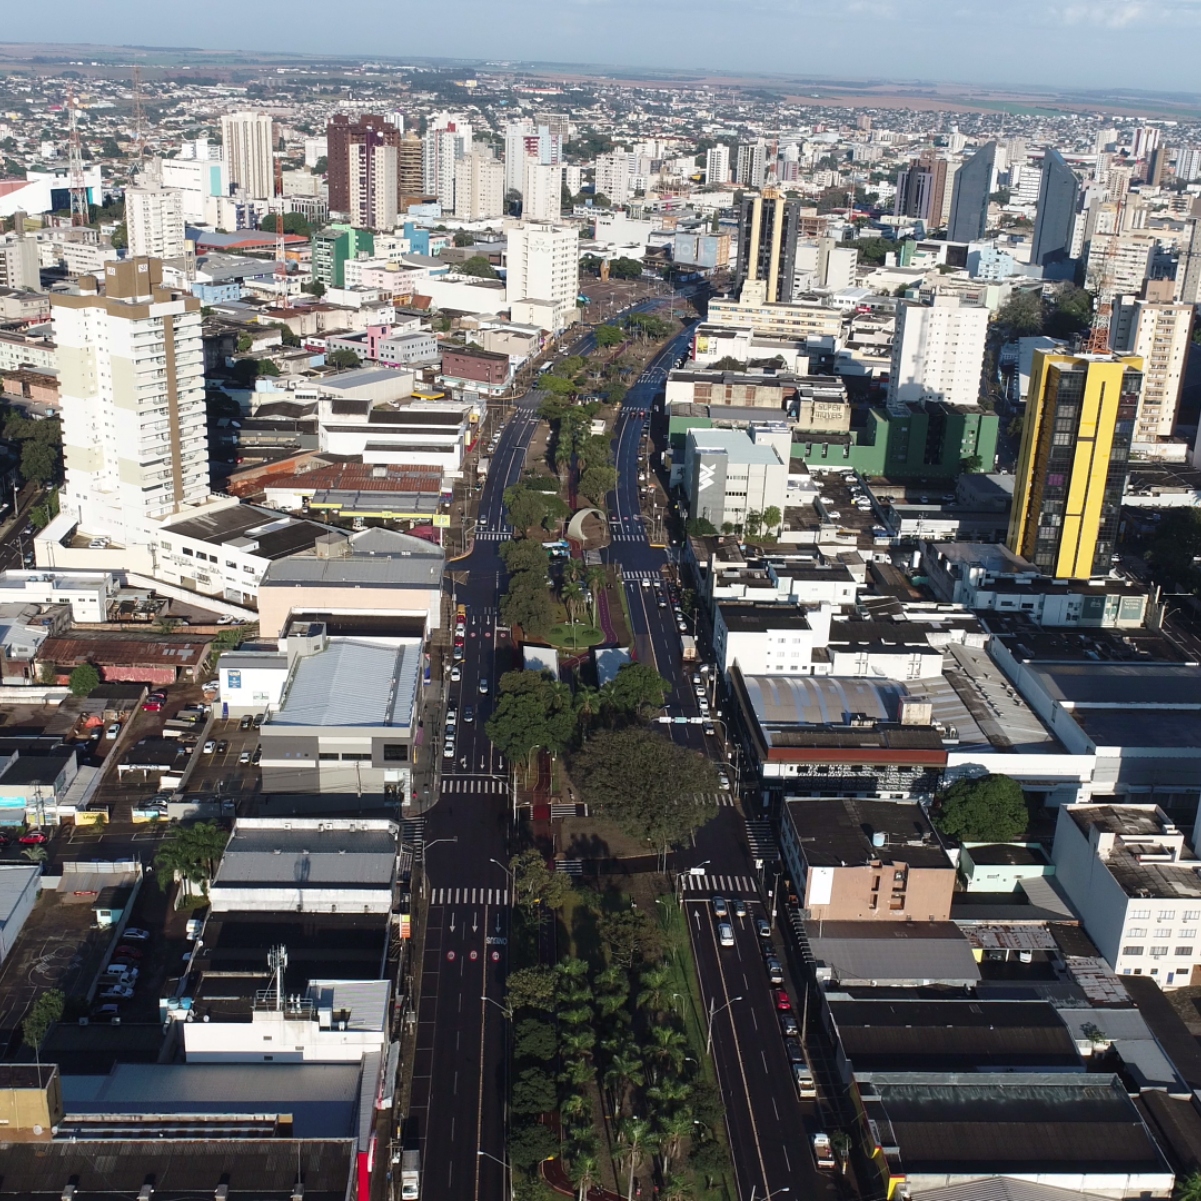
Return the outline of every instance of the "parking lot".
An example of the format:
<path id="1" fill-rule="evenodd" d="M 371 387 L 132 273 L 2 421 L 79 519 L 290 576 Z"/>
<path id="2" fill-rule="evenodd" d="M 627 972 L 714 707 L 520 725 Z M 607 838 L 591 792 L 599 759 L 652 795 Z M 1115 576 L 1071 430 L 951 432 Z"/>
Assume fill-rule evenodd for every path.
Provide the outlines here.
<path id="1" fill-rule="evenodd" d="M 251 797 L 259 791 L 262 777 L 257 767 L 251 763 L 241 764 L 240 758 L 244 751 L 253 755 L 259 744 L 259 731 L 253 728 L 241 730 L 240 719 L 218 720 L 212 723 L 208 738 L 219 745 L 224 742 L 227 749 L 207 754 L 201 749 L 198 762 L 187 782 L 187 795 L 209 794 L 235 798 Z"/>

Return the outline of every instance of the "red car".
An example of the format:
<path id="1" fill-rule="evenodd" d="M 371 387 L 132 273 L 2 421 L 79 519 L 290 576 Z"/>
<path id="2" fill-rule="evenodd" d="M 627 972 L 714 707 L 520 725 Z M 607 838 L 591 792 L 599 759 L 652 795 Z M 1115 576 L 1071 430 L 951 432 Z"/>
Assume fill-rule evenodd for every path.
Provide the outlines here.
<path id="1" fill-rule="evenodd" d="M 121 958 L 125 958 L 135 960 L 142 960 L 144 952 L 134 947 L 126 945 L 121 945 L 116 949 L 115 956 Z"/>
<path id="2" fill-rule="evenodd" d="M 46 843 L 49 837 L 43 832 L 39 830 L 35 830 L 22 835 L 18 840 L 21 845 L 37 845 Z"/>
<path id="3" fill-rule="evenodd" d="M 161 712 L 164 704 L 160 701 L 147 699 L 142 706 L 143 711 L 150 712 Z"/>
<path id="4" fill-rule="evenodd" d="M 787 993 L 784 989 L 775 989 L 773 992 L 773 998 L 776 1010 L 780 1012 L 787 1012 L 791 1011 L 792 1007 L 790 999 Z"/>

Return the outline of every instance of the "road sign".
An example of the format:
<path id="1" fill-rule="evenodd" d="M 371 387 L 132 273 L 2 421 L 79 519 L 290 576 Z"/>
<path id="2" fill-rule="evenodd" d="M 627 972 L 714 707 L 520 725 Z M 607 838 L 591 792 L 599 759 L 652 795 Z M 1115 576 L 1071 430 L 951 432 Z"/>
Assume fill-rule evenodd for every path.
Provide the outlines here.
<path id="1" fill-rule="evenodd" d="M 488 936 L 486 939 L 486 945 L 499 946 L 507 945 L 507 938 L 499 936 Z"/>
<path id="2" fill-rule="evenodd" d="M 447 952 L 447 960 L 451 962 L 455 960 L 456 955 L 455 951 L 451 950 Z"/>
<path id="3" fill-rule="evenodd" d="M 494 963 L 499 963 L 501 958 L 500 952 L 495 950 L 491 952 L 491 958 Z"/>
<path id="4" fill-rule="evenodd" d="M 478 953 L 475 949 L 469 952 L 469 959 L 474 962 L 478 959 Z"/>

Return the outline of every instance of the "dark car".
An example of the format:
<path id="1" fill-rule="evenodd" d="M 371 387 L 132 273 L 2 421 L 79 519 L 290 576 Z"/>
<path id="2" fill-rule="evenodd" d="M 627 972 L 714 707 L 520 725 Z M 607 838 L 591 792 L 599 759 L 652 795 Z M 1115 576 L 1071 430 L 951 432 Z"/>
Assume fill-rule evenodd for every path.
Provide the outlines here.
<path id="1" fill-rule="evenodd" d="M 254 715 L 252 724 L 255 729 L 260 728 L 263 723 L 265 715 L 262 713 L 258 713 Z"/>
<path id="2" fill-rule="evenodd" d="M 226 752 L 228 748 L 228 741 L 223 739 L 218 741 L 216 749 L 218 754 L 222 754 Z"/>
<path id="3" fill-rule="evenodd" d="M 247 714 L 241 718 L 240 725 L 240 730 L 248 730 L 251 726 L 252 719 L 251 715 Z"/>
<path id="4" fill-rule="evenodd" d="M 790 1063 L 794 1064 L 805 1063 L 805 1058 L 801 1045 L 797 1038 L 793 1037 L 786 1037 L 784 1040 L 785 1050 Z"/>
<path id="5" fill-rule="evenodd" d="M 799 1027 L 795 1016 L 789 1012 L 778 1014 L 781 1033 L 785 1036 L 796 1036 L 799 1032 Z"/>

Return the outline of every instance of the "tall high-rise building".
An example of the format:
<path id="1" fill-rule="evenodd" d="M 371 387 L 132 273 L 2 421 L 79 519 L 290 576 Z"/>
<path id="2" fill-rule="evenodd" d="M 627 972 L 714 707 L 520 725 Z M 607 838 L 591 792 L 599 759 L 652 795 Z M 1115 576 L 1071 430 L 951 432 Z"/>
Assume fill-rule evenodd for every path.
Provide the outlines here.
<path id="1" fill-rule="evenodd" d="M 559 220 L 561 213 L 563 167 L 558 165 L 541 164 L 531 156 L 525 158 L 522 192 L 522 218 L 526 221 L 553 223 Z"/>
<path id="2" fill-rule="evenodd" d="M 1181 148 L 1176 152 L 1175 173 L 1177 179 L 1186 182 L 1194 182 L 1201 174 L 1201 150 L 1193 148 Z"/>
<path id="3" fill-rule="evenodd" d="M 1173 283 L 1170 279 L 1147 282 L 1145 298 L 1122 297 L 1114 304 L 1110 335 L 1111 346 L 1116 353 L 1138 356 L 1144 363 L 1144 379 L 1133 435 L 1134 444 L 1149 443 L 1174 433 L 1194 319 L 1194 305 L 1172 303 Z"/>
<path id="4" fill-rule="evenodd" d="M 1079 194 L 1079 181 L 1060 153 L 1049 146 L 1044 154 L 1037 204 L 1031 259 L 1032 264 L 1040 266 L 1060 262 L 1070 257 L 1071 244 Z"/>
<path id="5" fill-rule="evenodd" d="M 705 181 L 708 185 L 729 183 L 730 178 L 730 166 L 729 147 L 724 144 L 719 144 L 706 151 Z"/>
<path id="6" fill-rule="evenodd" d="M 393 149 L 393 190 L 398 196 L 400 189 L 398 150 L 402 140 L 402 132 L 381 114 L 364 114 L 355 118 L 336 113 L 327 125 L 327 176 L 330 212 L 349 214 L 359 224 L 364 197 L 363 192 L 365 181 L 370 181 L 372 195 L 366 198 L 368 208 L 373 207 L 376 193 L 383 182 L 377 168 L 371 161 L 376 150 L 388 147 Z M 351 157 L 358 158 L 357 173 L 360 200 L 352 205 L 351 192 Z"/>
<path id="7" fill-rule="evenodd" d="M 991 141 L 977 149 L 972 157 L 964 162 L 955 174 L 947 236 L 947 240 L 953 242 L 969 242 L 982 240 L 987 229 L 989 198 L 992 191 L 997 142 Z"/>
<path id="8" fill-rule="evenodd" d="M 1032 561 L 1045 574 L 1060 579 L 1084 579 L 1107 574 L 1115 548 L 1133 430 L 1143 382 L 1143 360 L 1137 356 L 1075 355 L 1035 350 L 1007 541 L 1010 549 Z"/>
<path id="9" fill-rule="evenodd" d="M 22 231 L 0 235 L 0 286 L 18 290 L 41 291 L 38 245 L 34 239 L 25 237 Z"/>
<path id="10" fill-rule="evenodd" d="M 899 172 L 893 215 L 913 218 L 923 221 L 929 228 L 937 227 L 941 222 L 947 173 L 947 161 L 931 150 L 926 150 Z"/>
<path id="11" fill-rule="evenodd" d="M 241 112 L 221 116 L 221 124 L 224 158 L 227 168 L 229 186 L 236 192 L 243 192 L 248 199 L 265 199 L 274 195 L 274 146 L 272 117 L 265 113 Z"/>
<path id="12" fill-rule="evenodd" d="M 496 160 L 490 148 L 481 144 L 475 144 L 470 153 L 459 159 L 456 165 L 455 196 L 455 216 L 466 220 L 482 220 L 502 216 L 504 209 L 504 165 Z"/>
<path id="13" fill-rule="evenodd" d="M 554 305 L 557 314 L 555 328 L 563 328 L 573 320 L 579 291 L 579 236 L 574 228 L 523 221 L 509 227 L 507 231 L 506 266 L 506 302 L 510 305 L 525 300 L 543 301 Z"/>
<path id="14" fill-rule="evenodd" d="M 524 176 L 526 153 L 526 139 L 534 134 L 533 122 L 526 118 L 506 125 L 504 132 L 505 193 L 516 192 L 520 194 L 524 185 Z"/>
<path id="15" fill-rule="evenodd" d="M 424 150 L 422 140 L 416 133 L 407 132 L 402 137 L 398 147 L 398 194 L 401 197 L 424 195 Z"/>
<path id="16" fill-rule="evenodd" d="M 424 193 L 435 196 L 445 212 L 452 212 L 454 208 L 454 190 L 455 168 L 458 161 L 472 146 L 471 126 L 448 120 L 443 126 L 429 128 L 425 134 L 423 154 Z"/>
<path id="17" fill-rule="evenodd" d="M 151 257 L 161 259 L 175 259 L 186 255 L 183 193 L 172 189 L 141 187 L 125 189 L 125 209 L 129 255 L 133 257 Z"/>
<path id="18" fill-rule="evenodd" d="M 753 143 L 739 144 L 737 151 L 735 180 L 738 184 L 756 189 L 764 188 L 767 175 L 767 147 L 762 138 Z"/>
<path id="19" fill-rule="evenodd" d="M 609 154 L 598 155 L 596 159 L 595 176 L 595 192 L 604 196 L 614 205 L 626 205 L 633 192 L 630 154 L 622 150 L 617 150 Z"/>
<path id="20" fill-rule="evenodd" d="M 1135 130 L 1132 142 L 1132 158 L 1139 162 L 1149 159 L 1154 150 L 1160 145 L 1161 130 L 1153 126 L 1144 126 Z"/>
<path id="21" fill-rule="evenodd" d="M 152 542 L 154 522 L 207 499 L 209 474 L 200 300 L 161 288 L 162 264 L 157 259 L 132 258 L 106 264 L 103 293 L 93 277 L 82 277 L 76 292 L 54 294 L 51 304 L 59 364 L 66 478 L 61 509 L 73 515 L 87 533 L 107 534 L 125 547 Z"/>
<path id="22" fill-rule="evenodd" d="M 1201 213 L 1197 212 L 1198 202 L 1194 201 L 1194 214 L 1187 219 L 1187 240 L 1178 261 L 1175 282 L 1175 299 L 1182 303 L 1194 305 L 1201 303 Z"/>
<path id="23" fill-rule="evenodd" d="M 979 402 L 989 314 L 986 308 L 965 303 L 956 295 L 936 294 L 931 305 L 903 302 L 898 306 L 889 382 L 889 400 L 899 402 L 941 401 L 959 406 L 976 407 Z"/>
<path id="24" fill-rule="evenodd" d="M 1151 152 L 1144 174 L 1144 180 L 1154 187 L 1161 187 L 1166 173 L 1170 149 L 1164 145 L 1159 145 Z"/>
<path id="25" fill-rule="evenodd" d="M 352 225 L 359 228 L 387 231 L 393 229 L 397 223 L 399 199 L 397 189 L 398 173 L 396 144 L 370 137 L 350 144 L 348 160 L 348 211 Z"/>
<path id="26" fill-rule="evenodd" d="M 774 189 L 765 189 L 762 193 L 743 197 L 740 208 L 736 265 L 736 285 L 749 296 L 761 294 L 766 303 L 786 303 L 793 299 L 801 202 L 787 199 Z"/>

